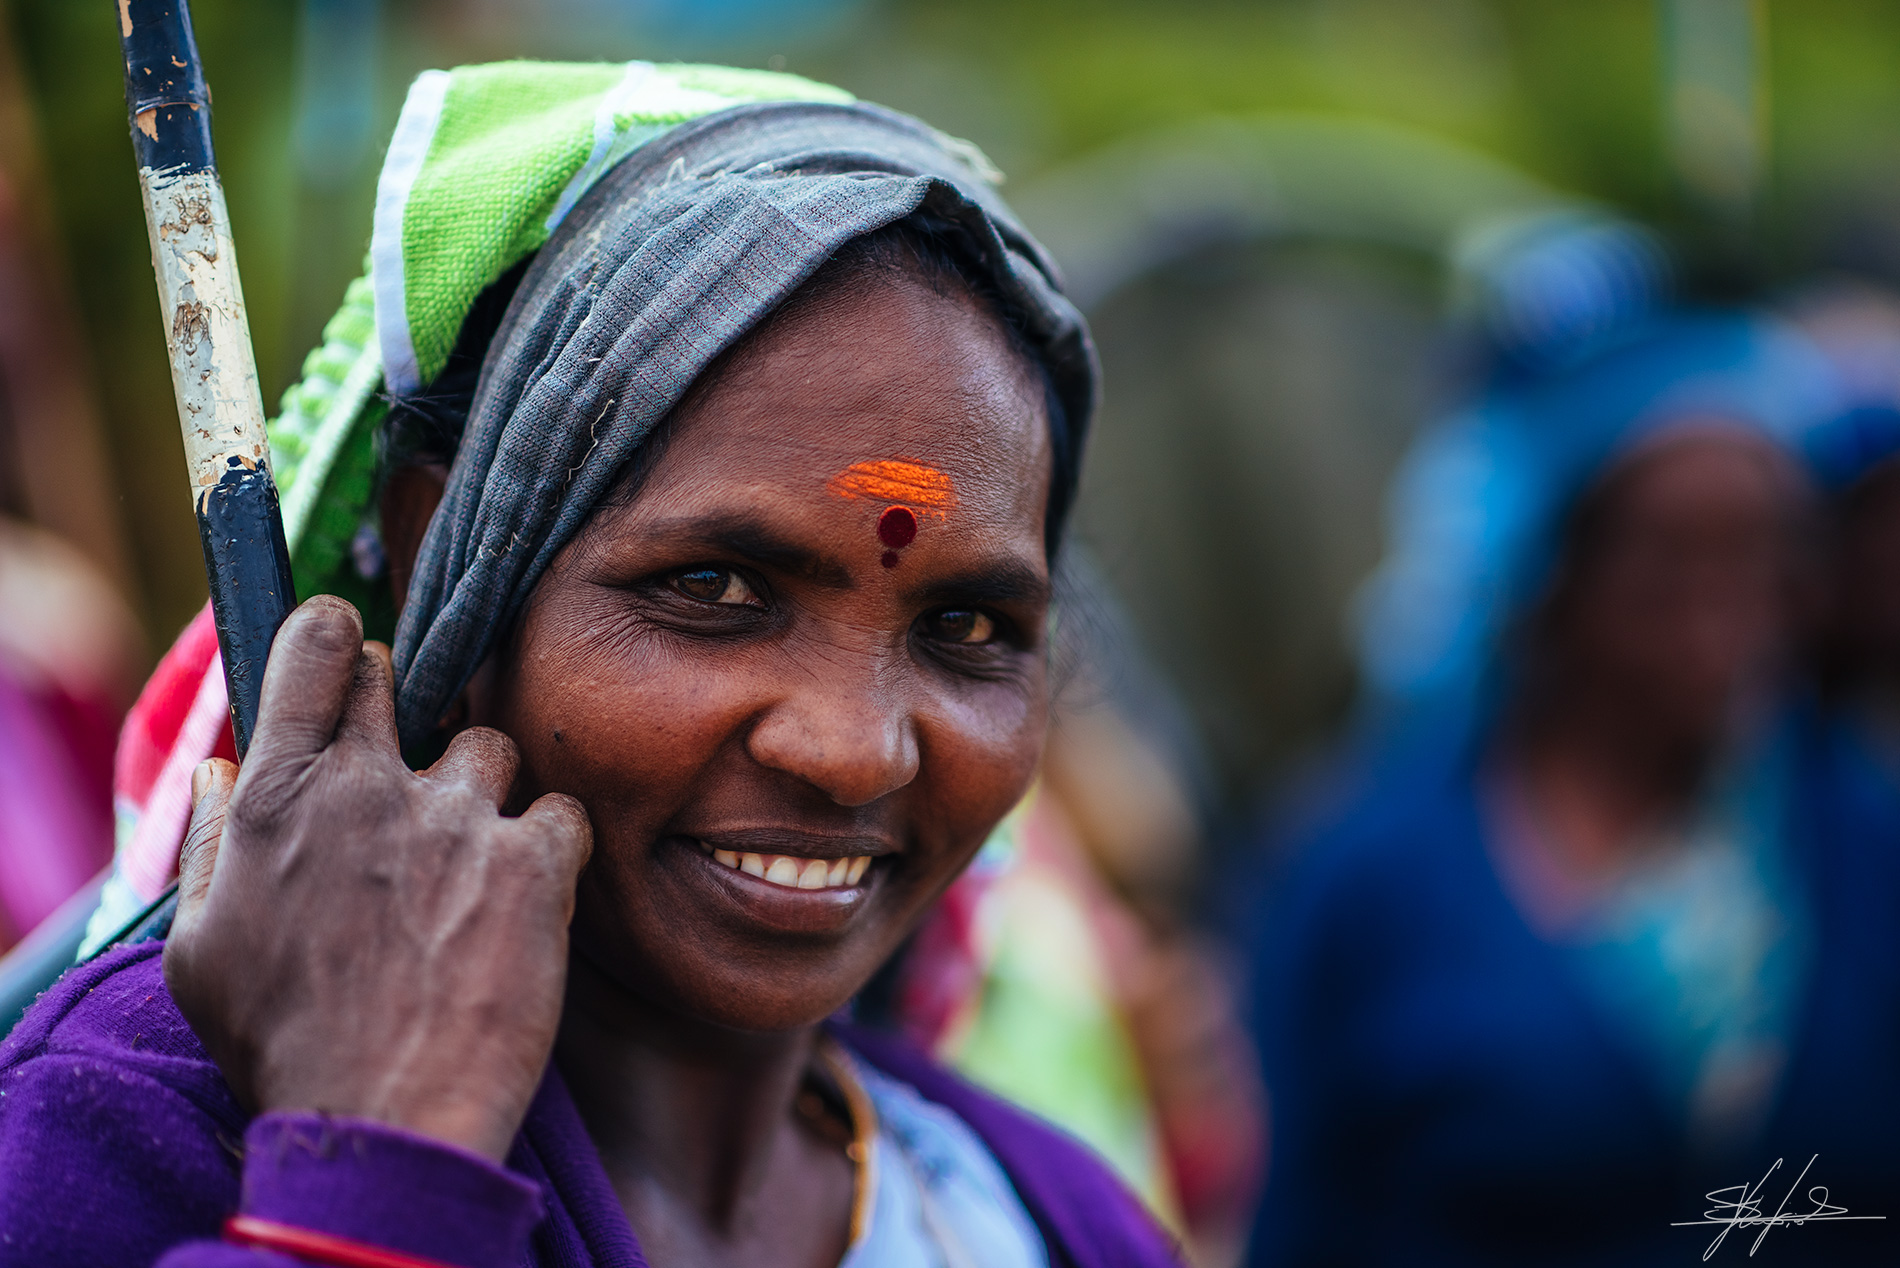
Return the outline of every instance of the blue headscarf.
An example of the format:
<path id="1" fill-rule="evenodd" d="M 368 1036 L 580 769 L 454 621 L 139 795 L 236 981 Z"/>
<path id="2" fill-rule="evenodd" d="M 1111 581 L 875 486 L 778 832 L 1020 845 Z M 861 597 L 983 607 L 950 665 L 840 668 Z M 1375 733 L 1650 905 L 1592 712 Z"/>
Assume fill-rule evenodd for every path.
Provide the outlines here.
<path id="1" fill-rule="evenodd" d="M 1841 412 L 1841 385 L 1816 347 L 1791 325 L 1749 312 L 1702 312 L 1652 317 L 1580 363 L 1550 373 L 1522 373 L 1496 382 L 1475 402 L 1423 433 L 1401 465 L 1389 497 L 1390 545 L 1387 556 L 1363 588 L 1355 611 L 1362 686 L 1376 713 L 1477 704 L 1503 633 L 1546 584 L 1564 519 L 1575 500 L 1611 463 L 1670 426 L 1701 418 L 1752 431 L 1798 455 L 1813 430 Z"/>
<path id="2" fill-rule="evenodd" d="M 1839 413 L 1809 433 L 1803 449 L 1817 478 L 1830 493 L 1841 493 L 1882 462 L 1900 452 L 1900 308 L 1891 297 L 1854 288 L 1826 289 L 1797 308 L 1803 324 L 1827 359 L 1841 384 L 1842 400 Z"/>

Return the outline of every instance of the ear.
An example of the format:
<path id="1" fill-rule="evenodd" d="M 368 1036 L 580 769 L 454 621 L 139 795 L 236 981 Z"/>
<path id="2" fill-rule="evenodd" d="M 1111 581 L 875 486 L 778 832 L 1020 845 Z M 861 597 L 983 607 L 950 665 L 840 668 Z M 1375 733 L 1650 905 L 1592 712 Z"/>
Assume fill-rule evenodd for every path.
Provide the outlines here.
<path id="1" fill-rule="evenodd" d="M 397 611 L 401 611 L 405 603 L 417 556 L 428 527 L 445 491 L 448 468 L 435 464 L 401 466 L 387 475 L 380 501 L 381 528 L 391 588 Z"/>

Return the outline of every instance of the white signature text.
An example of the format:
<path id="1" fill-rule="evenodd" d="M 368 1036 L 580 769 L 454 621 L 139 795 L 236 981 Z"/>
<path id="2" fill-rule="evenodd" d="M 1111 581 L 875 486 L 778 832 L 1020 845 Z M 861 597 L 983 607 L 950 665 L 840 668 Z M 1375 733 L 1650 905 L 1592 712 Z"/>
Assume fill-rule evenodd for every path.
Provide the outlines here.
<path id="1" fill-rule="evenodd" d="M 1817 1159 L 1814 1155 L 1772 1212 L 1764 1211 L 1762 1192 L 1784 1161 L 1778 1158 L 1758 1182 L 1719 1189 L 1705 1195 L 1712 1205 L 1700 1220 L 1675 1222 L 1673 1227 L 1716 1226 L 1720 1230 L 1701 1257 L 1705 1263 L 1717 1252 L 1730 1233 L 1738 1229 L 1756 1228 L 1760 1230 L 1747 1252 L 1751 1258 L 1773 1228 L 1799 1226 L 1814 1222 L 1856 1220 L 1884 1220 L 1884 1216 L 1850 1215 L 1846 1207 L 1830 1204 L 1828 1187 L 1821 1185 L 1811 1186 L 1806 1192 L 1809 1209 L 1789 1210 L 1797 1191 Z"/>

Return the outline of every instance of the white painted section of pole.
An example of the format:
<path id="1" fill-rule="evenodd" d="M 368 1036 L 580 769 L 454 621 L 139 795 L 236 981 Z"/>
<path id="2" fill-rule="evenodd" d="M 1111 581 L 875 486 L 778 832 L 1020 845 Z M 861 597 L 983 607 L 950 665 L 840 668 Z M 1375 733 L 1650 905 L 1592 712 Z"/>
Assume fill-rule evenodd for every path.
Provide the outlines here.
<path id="1" fill-rule="evenodd" d="M 205 171 L 180 176 L 141 167 L 140 178 L 176 400 L 195 505 L 222 478 L 234 458 L 247 469 L 269 465 L 265 416 L 224 196 L 215 172 Z"/>

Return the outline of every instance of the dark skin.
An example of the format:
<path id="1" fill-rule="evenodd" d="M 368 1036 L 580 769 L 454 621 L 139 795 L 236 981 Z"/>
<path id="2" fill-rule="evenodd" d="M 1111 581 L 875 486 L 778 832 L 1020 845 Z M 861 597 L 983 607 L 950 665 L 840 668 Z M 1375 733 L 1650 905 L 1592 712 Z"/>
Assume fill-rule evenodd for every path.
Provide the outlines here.
<path id="1" fill-rule="evenodd" d="M 687 399 L 635 494 L 600 509 L 539 582 L 523 617 L 467 693 L 468 727 L 429 772 L 404 769 L 391 731 L 387 659 L 344 603 L 313 598 L 286 624 L 270 663 L 258 736 L 240 776 L 221 764 L 205 772 L 165 967 L 174 997 L 241 1097 L 258 1110 L 311 1109 L 391 1123 L 502 1159 L 552 1053 L 652 1263 L 834 1265 L 845 1251 L 855 1175 L 834 1131 L 794 1108 L 800 1087 L 814 1078 L 816 1029 L 889 956 L 1029 784 L 1047 729 L 1043 634 L 1050 586 L 1042 526 L 1051 469 L 1041 390 L 991 317 L 969 299 L 886 273 L 814 283 Z M 853 463 L 892 458 L 927 464 L 953 479 L 958 499 L 886 568 L 874 526 L 886 504 L 831 492 L 831 479 Z M 385 522 L 397 578 L 406 578 L 440 483 L 423 471 L 393 481 Z M 864 858 L 858 879 L 798 889 L 720 862 L 713 850 L 791 860 L 834 878 Z"/>
<path id="2" fill-rule="evenodd" d="M 1533 692 L 1520 706 L 1503 755 L 1533 804 L 1558 867 L 1587 889 L 1618 873 L 1646 835 L 1684 812 L 1743 708 L 1770 688 L 1790 654 L 1811 599 L 1801 544 L 1803 493 L 1786 460 L 1762 442 L 1710 420 L 1661 438 L 1618 465 L 1591 496 L 1532 639 Z"/>

